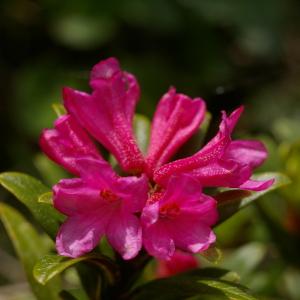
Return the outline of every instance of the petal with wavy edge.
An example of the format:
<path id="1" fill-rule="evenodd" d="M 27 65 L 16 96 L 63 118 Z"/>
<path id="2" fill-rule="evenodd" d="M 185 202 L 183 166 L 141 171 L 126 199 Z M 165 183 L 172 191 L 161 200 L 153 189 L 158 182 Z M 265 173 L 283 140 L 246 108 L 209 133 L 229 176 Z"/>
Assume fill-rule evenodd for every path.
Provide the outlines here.
<path id="1" fill-rule="evenodd" d="M 206 107 L 205 103 L 201 98 L 192 99 L 185 95 L 176 93 L 175 88 L 170 88 L 170 90 L 163 96 L 158 105 L 153 119 L 151 132 L 150 143 L 147 157 L 147 161 L 149 172 L 167 162 L 176 152 L 195 132 L 199 127 L 204 118 Z"/>
<path id="2" fill-rule="evenodd" d="M 56 247 L 59 254 L 63 256 L 67 256 L 73 258 L 78 257 L 90 251 L 96 247 L 100 239 L 104 233 L 107 221 L 107 216 L 103 215 L 102 216 L 96 212 L 92 213 L 94 214 L 89 214 L 69 217 L 65 223 L 61 227 L 56 238 Z"/>
<path id="3" fill-rule="evenodd" d="M 91 95 L 68 88 L 64 88 L 63 95 L 65 106 L 70 114 L 74 116 L 87 131 L 92 135 L 115 156 L 124 170 L 134 172 L 143 170 L 144 166 L 144 160 L 133 135 L 132 124 L 132 119 L 135 107 L 139 94 L 139 88 L 134 76 L 121 71 L 117 62 L 115 59 L 109 59 L 99 63 L 94 67 L 91 78 L 91 85 L 94 90 Z"/>
<path id="4" fill-rule="evenodd" d="M 264 145 L 260 141 L 248 140 L 236 140 L 232 141 L 227 149 L 223 159 L 231 159 L 242 164 L 248 164 L 251 168 L 255 168 L 261 165 L 266 159 L 268 154 L 266 149 Z"/>
<path id="5" fill-rule="evenodd" d="M 108 225 L 106 233 L 108 240 L 112 247 L 126 260 L 134 258 L 140 250 L 142 246 L 142 230 L 139 219 L 133 215 L 120 210 L 115 212 L 112 216 Z"/>

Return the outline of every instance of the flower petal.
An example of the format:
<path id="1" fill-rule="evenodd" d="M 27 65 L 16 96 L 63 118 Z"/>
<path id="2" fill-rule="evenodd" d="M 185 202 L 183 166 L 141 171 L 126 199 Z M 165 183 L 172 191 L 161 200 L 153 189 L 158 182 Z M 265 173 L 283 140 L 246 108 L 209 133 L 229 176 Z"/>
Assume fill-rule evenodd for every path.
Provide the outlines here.
<path id="1" fill-rule="evenodd" d="M 59 254 L 63 256 L 67 256 L 73 258 L 78 257 L 90 251 L 96 247 L 102 235 L 103 235 L 107 220 L 104 216 L 104 218 L 100 217 L 96 212 L 92 214 L 85 215 L 79 216 L 73 216 L 67 219 L 67 220 L 61 227 L 58 233 L 56 240 L 56 247 Z"/>
<path id="2" fill-rule="evenodd" d="M 134 215 L 118 211 L 113 214 L 109 222 L 106 233 L 109 242 L 114 249 L 126 260 L 134 258 L 140 250 L 142 246 L 142 231 L 139 219 Z"/>
<path id="3" fill-rule="evenodd" d="M 227 148 L 231 141 L 230 135 L 240 116 L 243 110 L 243 107 L 240 107 L 233 112 L 228 118 L 223 111 L 222 117 L 222 121 L 219 127 L 219 130 L 216 136 L 199 151 L 192 156 L 182 159 L 180 159 L 164 165 L 156 170 L 155 169 L 154 176 L 154 180 L 162 186 L 166 186 L 167 182 L 171 175 L 193 172 L 196 169 L 206 166 L 215 162 L 221 158 L 224 154 Z"/>
<path id="4" fill-rule="evenodd" d="M 147 158 L 147 163 L 151 173 L 153 169 L 165 164 L 176 152 L 196 131 L 203 120 L 204 119 L 206 106 L 204 101 L 199 98 L 194 99 L 182 94 L 177 94 L 175 88 L 171 88 L 162 98 L 159 103 L 154 116 L 152 124 L 150 143 Z"/>
<path id="5" fill-rule="evenodd" d="M 54 197 L 54 207 L 59 211 L 64 214 L 68 216 L 89 214 L 102 207 L 104 205 L 101 203 L 100 190 L 87 185 L 81 178 L 77 178 L 73 179 L 63 179 L 57 184 L 53 187 Z"/>
<path id="6" fill-rule="evenodd" d="M 65 105 L 69 113 L 77 119 L 83 127 L 111 152 L 117 159 L 124 170 L 133 172 L 140 171 L 144 168 L 144 162 L 143 157 L 137 145 L 133 135 L 132 124 L 132 119 L 135 107 L 139 94 L 139 89 L 137 83 L 132 75 L 121 71 L 116 60 L 109 59 L 100 63 L 94 67 L 91 78 L 91 85 L 94 90 L 91 95 L 68 88 L 64 88 L 63 94 Z"/>
<path id="7" fill-rule="evenodd" d="M 258 181 L 249 179 L 238 187 L 239 189 L 255 191 L 261 191 L 267 189 L 271 186 L 272 186 L 275 180 L 273 179 L 266 180 L 262 181 Z"/>
<path id="8" fill-rule="evenodd" d="M 171 238 L 163 222 L 158 222 L 149 226 L 143 227 L 143 244 L 148 253 L 153 256 L 157 258 L 166 260 L 170 259 L 173 255 L 175 251 L 175 246 L 174 242 Z"/>
<path id="9" fill-rule="evenodd" d="M 243 165 L 236 162 L 232 160 L 220 160 L 217 162 L 215 162 L 203 167 L 196 169 L 191 174 L 200 181 L 199 182 L 204 186 L 213 187 L 220 187 L 218 186 L 227 187 L 237 187 L 242 184 L 250 178 L 251 174 L 251 168 L 247 165 Z"/>
<path id="10" fill-rule="evenodd" d="M 214 243 L 216 239 L 215 235 L 210 227 L 206 224 L 201 222 L 197 216 L 193 217 L 183 214 L 177 218 L 176 221 L 168 224 L 168 228 L 171 235 L 174 240 L 176 247 L 184 251 L 195 253 L 208 249 L 210 245 Z"/>
<path id="11" fill-rule="evenodd" d="M 244 140 L 236 140 L 232 141 L 227 149 L 223 159 L 231 159 L 242 164 L 248 164 L 251 168 L 255 168 L 261 165 L 266 159 L 268 154 L 266 149 L 264 145 L 258 141 Z"/>
<path id="12" fill-rule="evenodd" d="M 40 145 L 43 151 L 54 161 L 59 164 L 72 173 L 76 175 L 84 171 L 77 162 L 78 158 L 92 158 L 100 160 L 103 160 L 100 154 L 95 146 L 88 136 L 73 117 L 69 115 L 64 115 L 55 121 L 55 129 L 48 129 L 44 130 L 40 138 Z"/>
<path id="13" fill-rule="evenodd" d="M 118 177 L 114 183 L 112 187 L 113 191 L 122 199 L 122 203 L 123 207 L 126 211 L 135 213 L 136 212 L 141 212 L 144 207 L 148 197 L 148 181 L 147 176 L 143 175 L 139 177 L 134 176 L 122 177 Z"/>

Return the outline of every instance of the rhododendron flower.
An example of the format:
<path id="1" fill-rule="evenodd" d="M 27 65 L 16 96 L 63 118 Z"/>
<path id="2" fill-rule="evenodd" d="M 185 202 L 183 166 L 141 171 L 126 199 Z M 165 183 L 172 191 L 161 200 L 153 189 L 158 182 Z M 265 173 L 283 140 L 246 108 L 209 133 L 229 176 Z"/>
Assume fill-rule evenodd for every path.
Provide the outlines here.
<path id="1" fill-rule="evenodd" d="M 215 240 L 215 236 L 210 227 L 217 221 L 216 201 L 212 198 L 202 193 L 201 188 L 197 180 L 188 175 L 174 176 L 170 179 L 167 187 L 165 191 L 156 193 L 149 199 L 143 211 L 141 218 L 143 226 L 143 241 L 145 249 L 153 256 L 162 259 L 170 259 L 173 255 L 176 248 L 185 251 L 195 253 L 206 250 Z"/>
<path id="2" fill-rule="evenodd" d="M 115 156 L 124 170 L 134 172 L 142 171 L 144 165 L 144 161 L 141 153 L 134 139 L 132 128 L 132 122 L 134 114 L 134 110 L 139 97 L 139 87 L 134 76 L 128 73 L 121 71 L 117 59 L 111 58 L 97 64 L 93 69 L 91 73 L 90 85 L 93 90 L 91 95 L 84 92 L 74 90 L 70 88 L 64 88 L 63 95 L 65 107 L 69 113 L 75 117 L 82 127 L 86 129 L 93 136 Z"/>
<path id="3" fill-rule="evenodd" d="M 57 250 L 61 255 L 77 257 L 94 249 L 104 234 L 112 247 L 126 259 L 130 259 L 136 256 L 143 245 L 150 255 L 163 259 L 171 259 L 177 249 L 193 253 L 205 250 L 215 241 L 215 236 L 211 228 L 218 219 L 216 201 L 202 192 L 202 188 L 207 186 L 259 190 L 267 189 L 274 180 L 256 181 L 251 179 L 252 171 L 264 162 L 267 156 L 266 148 L 258 141 L 239 140 L 232 141 L 231 134 L 243 109 L 239 108 L 228 117 L 224 112 L 219 132 L 209 143 L 192 156 L 171 162 L 175 154 L 200 127 L 204 119 L 206 108 L 205 102 L 199 98 L 193 99 L 183 94 L 177 93 L 173 87 L 161 98 L 153 119 L 149 147 L 145 159 L 136 142 L 133 132 L 132 123 L 136 104 L 139 99 L 140 89 L 134 76 L 121 70 L 118 61 L 113 57 L 96 64 L 91 73 L 90 84 L 92 92 L 88 93 L 64 87 L 63 94 L 64 104 L 68 113 L 57 120 L 53 129 L 47 129 L 43 131 L 40 142 L 42 150 L 54 161 L 77 177 L 72 179 L 63 179 L 53 187 L 55 208 L 68 217 L 60 229 L 56 241 Z M 91 138 L 93 138 L 113 154 L 119 163 L 124 177 L 117 174 L 99 152 Z"/>
<path id="4" fill-rule="evenodd" d="M 176 93 L 175 89 L 171 88 L 161 99 L 158 105 L 152 122 L 152 126 L 150 142 L 147 157 L 147 166 L 151 175 L 153 170 L 169 161 L 170 159 L 176 152 L 198 129 L 203 120 L 204 120 L 206 107 L 205 102 L 199 98 L 192 99 L 185 95 Z"/>
<path id="5" fill-rule="evenodd" d="M 64 179 L 54 186 L 54 207 L 67 216 L 67 220 L 61 227 L 56 240 L 57 251 L 63 256 L 77 257 L 92 250 L 98 243 L 102 236 L 106 235 L 111 245 L 127 260 L 137 255 L 142 245 L 142 233 L 139 220 L 135 213 L 141 212 L 147 199 L 148 185 L 146 176 L 136 177 L 119 177 L 112 169 L 108 163 L 104 161 L 89 138 L 72 117 L 68 115 L 59 118 L 55 123 L 55 129 L 45 130 L 41 137 L 41 145 L 44 150 L 52 159 L 81 178 Z"/>
<path id="6" fill-rule="evenodd" d="M 199 263 L 195 256 L 189 253 L 184 252 L 177 250 L 171 258 L 172 259 L 166 260 L 158 260 L 157 263 L 158 263 L 157 268 L 157 276 L 160 277 L 168 277 L 183 272 L 199 267 Z"/>
<path id="7" fill-rule="evenodd" d="M 189 174 L 198 180 L 202 186 L 219 187 L 228 187 L 259 191 L 268 188 L 273 184 L 274 180 L 257 181 L 250 179 L 254 169 L 262 164 L 267 157 L 267 152 L 263 144 L 258 141 L 242 140 L 231 141 L 231 134 L 244 108 L 240 107 L 227 117 L 225 112 L 223 112 L 222 120 L 219 131 L 215 137 L 204 147 L 192 156 L 174 161 L 164 165 L 154 171 L 154 180 L 159 184 L 165 186 L 171 175 L 185 173 Z"/>

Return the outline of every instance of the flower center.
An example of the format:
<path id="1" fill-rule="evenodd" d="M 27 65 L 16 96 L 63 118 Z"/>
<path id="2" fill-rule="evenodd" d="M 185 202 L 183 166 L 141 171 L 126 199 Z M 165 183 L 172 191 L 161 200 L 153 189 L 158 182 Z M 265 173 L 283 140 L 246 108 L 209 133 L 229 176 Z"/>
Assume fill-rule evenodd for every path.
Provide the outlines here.
<path id="1" fill-rule="evenodd" d="M 115 201 L 119 200 L 119 197 L 114 193 L 110 190 L 108 189 L 104 189 L 100 191 L 100 196 L 108 202 L 111 203 L 117 202 Z"/>
<path id="2" fill-rule="evenodd" d="M 170 204 L 166 204 L 160 207 L 159 212 L 160 217 L 163 218 L 173 219 L 174 218 L 180 214 L 180 207 L 175 203 L 168 203 Z"/>
<path id="3" fill-rule="evenodd" d="M 148 197 L 147 203 L 150 205 L 155 203 L 161 199 L 163 195 L 163 193 L 161 192 L 154 192 L 154 194 L 153 192 L 149 198 Z"/>

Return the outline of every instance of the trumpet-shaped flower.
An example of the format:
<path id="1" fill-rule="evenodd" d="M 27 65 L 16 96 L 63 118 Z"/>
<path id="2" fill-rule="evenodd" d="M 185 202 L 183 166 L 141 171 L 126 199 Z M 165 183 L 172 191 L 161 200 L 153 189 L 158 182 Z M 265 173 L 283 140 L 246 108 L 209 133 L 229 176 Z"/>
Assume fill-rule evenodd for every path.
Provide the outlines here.
<path id="1" fill-rule="evenodd" d="M 143 226 L 143 243 L 145 248 L 151 255 L 160 259 L 170 259 L 173 255 L 176 249 L 194 253 L 206 250 L 211 244 L 215 242 L 215 236 L 210 227 L 217 221 L 216 201 L 212 198 L 203 194 L 197 180 L 188 175 L 172 176 L 165 191 L 154 193 L 147 203 L 142 213 L 141 219 Z"/>
<path id="2" fill-rule="evenodd" d="M 118 62 L 115 58 L 110 58 L 95 65 L 91 73 L 90 85 L 94 91 L 90 94 L 68 88 L 64 88 L 63 93 L 64 103 L 69 113 L 75 117 L 82 127 L 86 129 L 93 136 L 115 156 L 124 170 L 130 172 L 141 172 L 144 167 L 144 160 L 133 135 L 132 126 L 134 111 L 140 93 L 138 84 L 134 76 L 121 70 Z"/>
<path id="3" fill-rule="evenodd" d="M 153 170 L 169 161 L 170 159 L 176 152 L 198 129 L 204 118 L 206 107 L 205 103 L 201 98 L 192 99 L 185 95 L 176 93 L 175 89 L 171 88 L 162 98 L 159 103 L 156 110 L 152 123 L 150 142 L 147 157 L 147 164 L 151 175 Z"/>
<path id="4" fill-rule="evenodd" d="M 147 198 L 148 184 L 145 176 L 137 177 L 119 177 L 107 162 L 103 160 L 90 139 L 71 116 L 67 115 L 58 119 L 55 124 L 55 129 L 45 130 L 41 137 L 41 145 L 45 152 L 55 161 L 81 177 L 79 178 L 61 180 L 53 189 L 54 195 L 54 207 L 68 217 L 60 229 L 56 239 L 56 244 L 59 254 L 71 257 L 76 257 L 88 252 L 95 248 L 102 236 L 106 235 L 111 245 L 126 259 L 134 258 L 142 247 L 142 233 L 139 219 L 135 214 L 142 211 Z"/>
<path id="5" fill-rule="evenodd" d="M 143 245 L 149 254 L 163 260 L 170 260 L 177 249 L 193 253 L 205 250 L 215 241 L 215 236 L 211 228 L 218 219 L 216 201 L 202 192 L 202 186 L 229 187 L 253 190 L 264 190 L 272 184 L 274 180 L 258 181 L 252 180 L 251 176 L 255 168 L 261 165 L 268 155 L 265 148 L 259 141 L 241 140 L 231 140 L 231 134 L 244 108 L 237 109 L 229 117 L 223 112 L 222 120 L 217 135 L 194 155 L 179 160 L 171 161 L 175 154 L 199 128 L 204 118 L 206 107 L 205 102 L 199 98 L 192 99 L 186 95 L 177 93 L 173 87 L 161 98 L 152 122 L 150 141 L 146 157 L 144 158 L 136 143 L 132 127 L 134 112 L 140 93 L 138 83 L 133 75 L 121 70 L 118 62 L 114 57 L 97 63 L 92 70 L 90 80 L 91 94 L 65 87 L 63 91 L 64 104 L 69 114 L 59 118 L 54 124 L 54 129 L 43 130 L 40 141 L 41 148 L 54 161 L 77 177 L 72 179 L 63 179 L 53 187 L 55 208 L 68 217 L 57 234 L 56 247 L 61 255 L 77 257 L 94 249 L 104 234 L 112 247 L 126 259 L 130 259 L 136 256 Z M 137 175 L 124 177 L 119 176 L 102 156 L 92 141 L 91 136 L 117 158 L 124 175 Z"/>
<path id="6" fill-rule="evenodd" d="M 257 181 L 250 179 L 254 169 L 262 164 L 267 157 L 267 152 L 263 144 L 257 141 L 243 140 L 231 141 L 231 134 L 243 110 L 242 106 L 232 113 L 228 118 L 223 111 L 222 121 L 218 133 L 208 144 L 195 154 L 189 157 L 174 161 L 164 165 L 154 172 L 154 180 L 161 185 L 165 186 L 171 175 L 186 173 L 197 179 L 202 186 L 223 187 L 230 187 L 251 190 L 263 190 L 272 185 L 274 180 Z"/>

